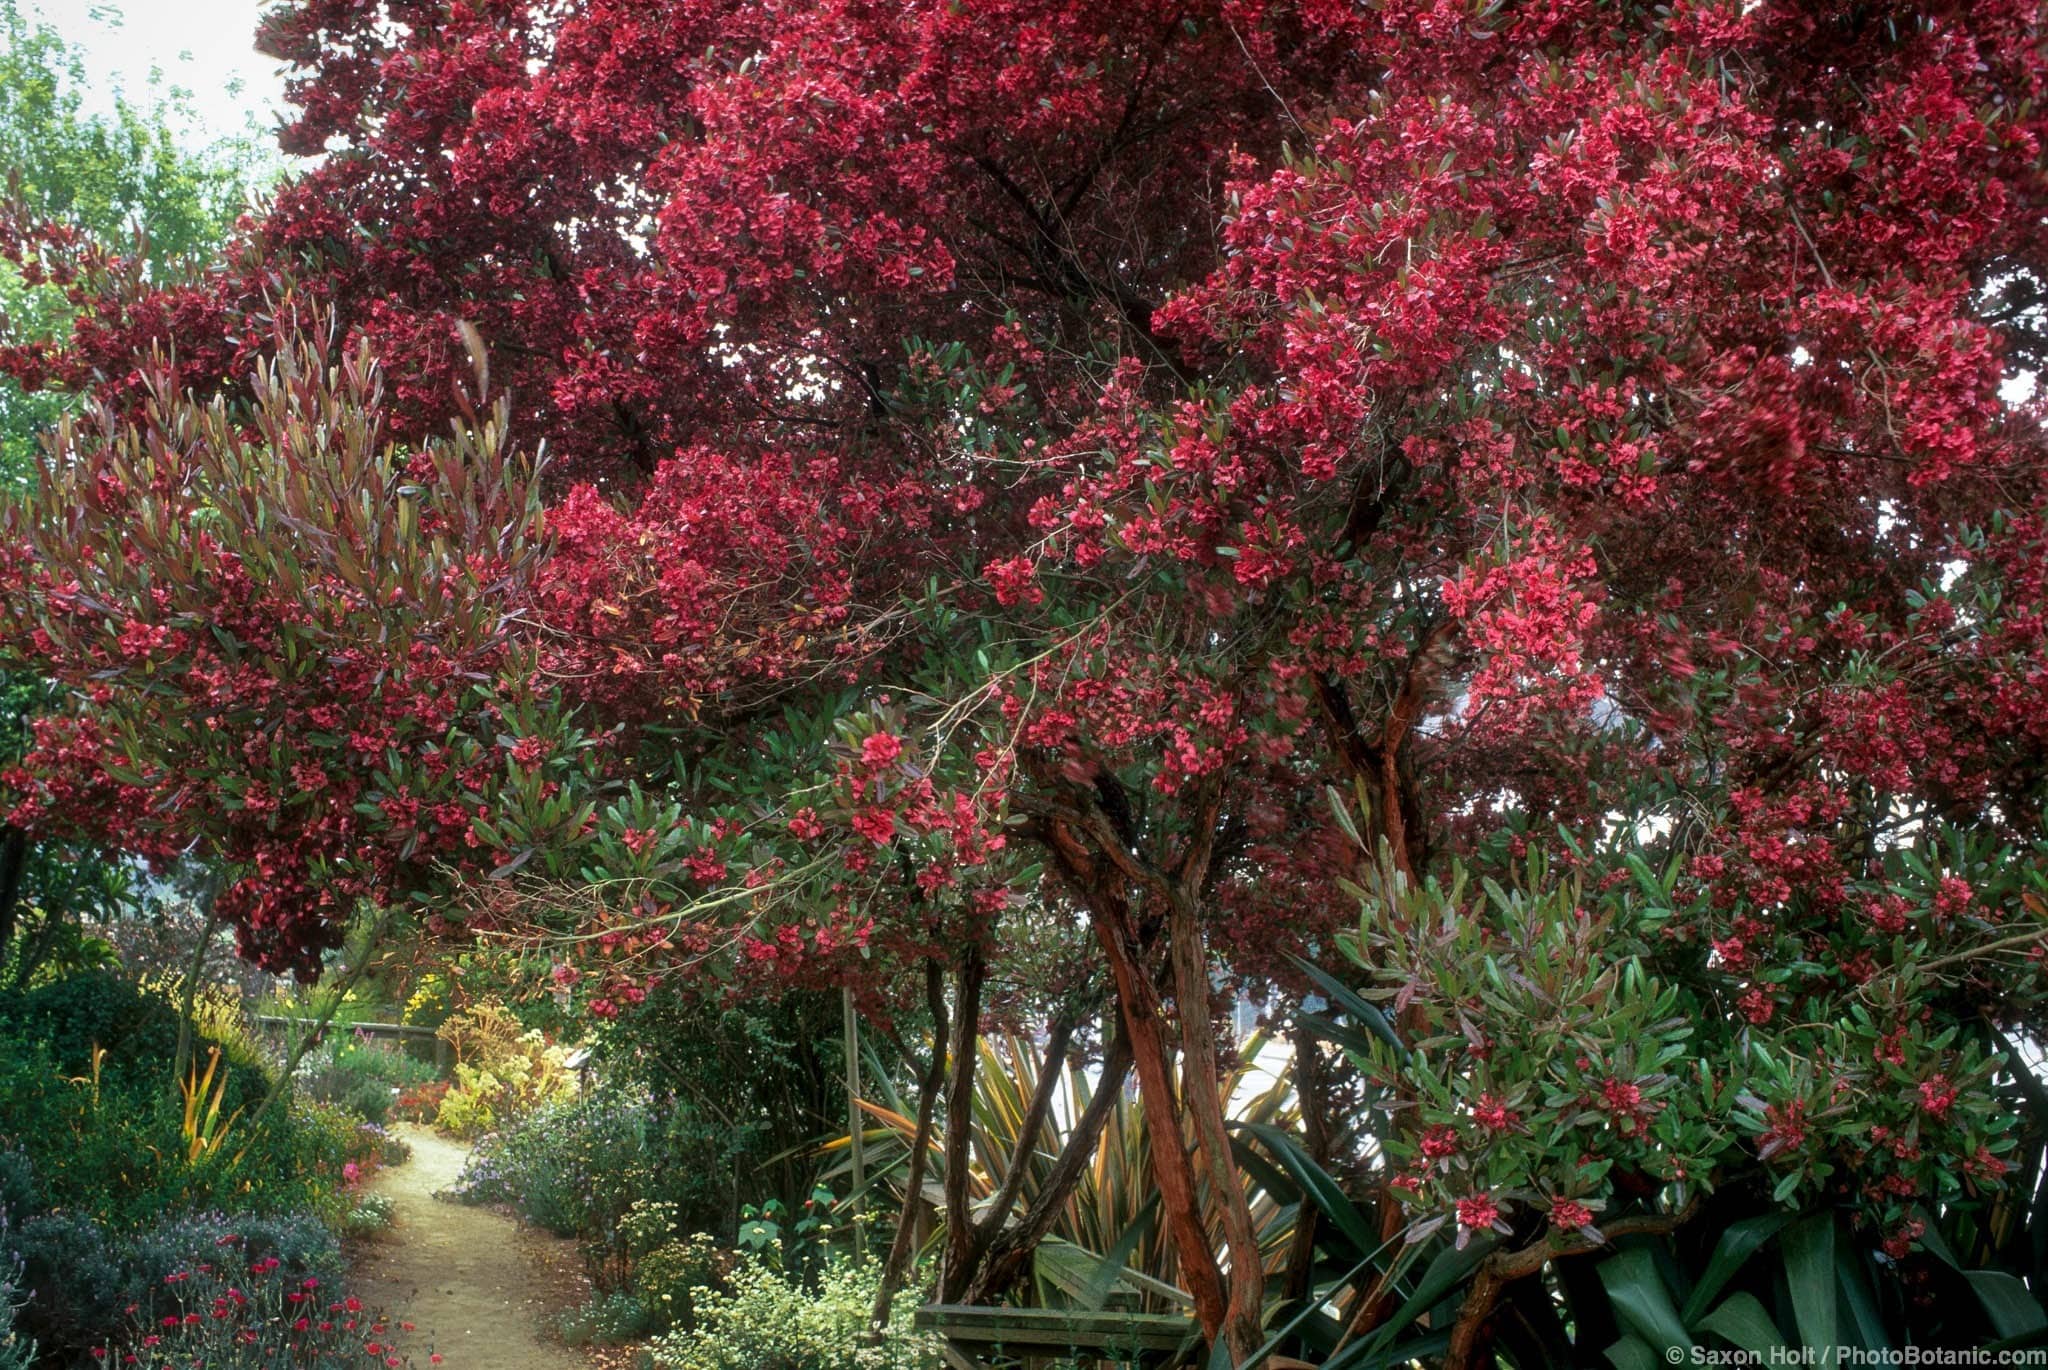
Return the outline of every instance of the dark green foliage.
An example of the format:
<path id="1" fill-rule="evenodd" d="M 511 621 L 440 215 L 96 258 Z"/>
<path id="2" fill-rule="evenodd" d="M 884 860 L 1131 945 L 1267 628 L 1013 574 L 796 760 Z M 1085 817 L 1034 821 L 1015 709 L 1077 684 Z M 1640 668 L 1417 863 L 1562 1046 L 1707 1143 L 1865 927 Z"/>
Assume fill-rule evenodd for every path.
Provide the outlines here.
<path id="1" fill-rule="evenodd" d="M 18 1166 L 38 1208 L 78 1212 L 118 1233 L 139 1230 L 168 1214 L 215 1206 L 260 1213 L 319 1210 L 345 1159 L 344 1129 L 314 1125 L 305 1115 L 281 1106 L 256 1114 L 272 1083 L 263 1070 L 221 1062 L 227 1078 L 221 1115 L 243 1112 L 229 1127 L 230 1145 L 195 1166 L 188 1165 L 180 1128 L 182 1104 L 170 1072 L 178 1019 L 170 1005 L 105 972 L 74 977 L 0 1000 L 0 1098 L 7 1100 L 0 1131 L 0 1188 Z M 105 1051 L 95 1070 L 95 1047 Z"/>
<path id="2" fill-rule="evenodd" d="M 1646 1195 L 1599 1213 L 1598 1227 L 1616 1236 L 1607 1246 L 1563 1240 L 1529 1224 L 1472 1238 L 1460 1252 L 1442 1227 L 1411 1242 L 1379 1240 L 1375 1206 L 1356 1199 L 1278 1128 L 1244 1128 L 1238 1137 L 1243 1168 L 1275 1201 L 1315 1213 L 1316 1250 L 1303 1294 L 1268 1309 L 1269 1350 L 1332 1367 L 1431 1361 L 1443 1355 L 1481 1269 L 1505 1252 L 1552 1251 L 1548 1279 L 1528 1272 L 1502 1288 L 1478 1339 L 1490 1363 L 1523 1368 L 1605 1363 L 1625 1367 L 1696 1362 L 1695 1353 L 1748 1352 L 1757 1363 L 1824 1364 L 1834 1345 L 1858 1348 L 1876 1363 L 1903 1346 L 1971 1350 L 1999 1344 L 2048 1345 L 2048 1312 L 2039 1293 L 2048 1229 L 2038 1192 L 2048 1134 L 2048 1104 L 2025 1079 L 2013 1078 L 2011 1104 L 2021 1141 L 2007 1186 L 1916 1214 L 1906 1233 L 1877 1234 L 1851 1204 L 1788 1209 L 1762 1184 L 1727 1181 L 1675 1214 Z M 1341 986 L 1330 986 L 1331 1014 L 1312 1024 L 1318 1035 L 1361 1056 L 1392 1029 Z M 1326 1300 L 1368 1283 L 1380 1271 L 1397 1295 L 1391 1314 L 1367 1338 L 1347 1337 Z"/>
<path id="3" fill-rule="evenodd" d="M 838 993 L 794 992 L 773 1001 L 721 1007 L 663 989 L 618 1019 L 602 1040 L 600 1063 L 609 1081 L 642 1084 L 656 1104 L 658 1162 L 665 1172 L 689 1176 L 688 1192 L 674 1195 L 683 1208 L 683 1226 L 734 1236 L 742 1204 L 773 1198 L 794 1209 L 809 1197 L 818 1172 L 812 1142 L 845 1131 L 846 1103 L 841 1061 L 841 1008 Z M 888 1066 L 895 1054 L 884 1050 L 880 1062 Z"/>
<path id="4" fill-rule="evenodd" d="M 148 994 L 112 970 L 97 970 L 60 979 L 30 990 L 0 996 L 0 1038 L 40 1044 L 63 1076 L 84 1078 L 93 1075 L 95 1048 L 105 1050 L 99 1068 L 101 1088 L 146 1087 L 170 1092 L 169 1064 L 175 1053 L 180 1015 L 165 997 Z M 255 1105 L 269 1091 L 270 1078 L 258 1068 L 222 1061 L 229 1080 L 222 1110 Z"/>
<path id="5" fill-rule="evenodd" d="M 302 1116 L 278 1107 L 258 1121 L 245 1116 L 234 1123 L 224 1154 L 188 1167 L 180 1127 L 180 1103 L 170 1087 L 167 1062 L 157 1059 L 157 1079 L 103 1078 L 96 1093 L 88 1079 L 67 1079 L 36 1045 L 0 1039 L 0 1095 L 8 1101 L 0 1142 L 32 1163 L 38 1206 L 82 1213 L 116 1231 L 134 1231 L 170 1212 L 222 1204 L 265 1213 L 321 1209 L 343 1161 L 347 1138 L 335 1129 L 310 1126 Z"/>
<path id="6" fill-rule="evenodd" d="M 106 1049 L 109 1069 L 125 1072 L 130 1063 L 170 1060 L 179 1030 L 176 1008 L 159 998 L 153 998 L 112 972 L 97 972 L 65 978 L 37 989 L 0 998 L 0 1028 L 15 1038 L 40 1043 L 64 1072 L 76 1076 L 90 1072 L 94 1047 Z"/>
<path id="7" fill-rule="evenodd" d="M 87 1347 L 100 1329 L 112 1326 L 124 1307 L 129 1278 L 119 1251 L 99 1225 L 81 1213 L 61 1212 L 38 1215 L 15 1225 L 10 1235 L 13 1257 L 21 1262 L 23 1286 L 31 1297 L 18 1316 L 19 1326 L 47 1349 Z"/>
<path id="8" fill-rule="evenodd" d="M 0 1220 L 12 1214 L 27 1214 L 39 1209 L 39 1192 L 34 1173 L 33 1163 L 24 1152 L 12 1149 L 0 1150 Z"/>
<path id="9" fill-rule="evenodd" d="M 22 1268 L 22 1284 L 31 1296 L 18 1315 L 20 1328 L 48 1349 L 75 1352 L 105 1341 L 113 1331 L 135 1320 L 146 1322 L 171 1309 L 175 1292 L 167 1289 L 165 1276 L 201 1263 L 221 1260 L 224 1238 L 239 1237 L 248 1262 L 274 1256 L 280 1260 L 279 1278 L 295 1281 L 311 1275 L 332 1286 L 344 1273 L 338 1242 L 322 1224 L 305 1217 L 266 1218 L 205 1213 L 174 1216 L 129 1237 L 114 1236 L 82 1214 L 61 1212 L 40 1215 L 16 1226 L 7 1237 Z"/>
<path id="10" fill-rule="evenodd" d="M 813 1171 L 805 1142 L 792 1143 L 798 1156 L 764 1155 L 759 1131 L 750 1137 L 734 1135 L 700 1108 L 679 1100 L 655 1120 L 651 1144 L 664 1174 L 662 1198 L 677 1205 L 681 1227 L 732 1237 L 742 1219 L 733 1205 L 734 1194 L 750 1194 L 749 1185 L 775 1180 L 780 1171 L 795 1171 L 807 1179 Z"/>
<path id="11" fill-rule="evenodd" d="M 598 1067 L 601 1088 L 587 1097 L 551 1106 L 480 1142 L 455 1194 L 466 1201 L 505 1204 L 539 1227 L 581 1240 L 590 1275 L 611 1298 L 582 1311 L 571 1332 L 596 1341 L 627 1335 L 626 1327 L 662 1330 L 687 1317 L 695 1280 L 713 1280 L 716 1246 L 773 1227 L 791 1251 L 811 1252 L 812 1243 L 799 1239 L 818 1226 L 832 1196 L 817 1192 L 816 1142 L 843 1129 L 845 1098 L 839 1060 L 841 1012 L 837 994 L 792 994 L 779 1001 L 721 1008 L 663 991 L 616 1021 L 602 1039 Z M 884 1068 L 885 1051 L 870 1068 Z"/>
<path id="12" fill-rule="evenodd" d="M 19 1334 L 37 1340 L 46 1356 L 73 1357 L 127 1325 L 130 1304 L 148 1312 L 163 1295 L 164 1275 L 212 1256 L 221 1237 L 236 1234 L 251 1261 L 275 1255 L 287 1271 L 331 1280 L 340 1270 L 335 1239 L 314 1214 L 336 1209 L 335 1187 L 357 1130 L 353 1118 L 283 1107 L 253 1116 L 271 1081 L 260 1069 L 229 1066 L 223 1116 L 241 1108 L 219 1153 L 188 1164 L 181 1100 L 170 1075 L 178 1018 L 169 1005 L 108 974 L 65 979 L 0 1001 L 0 1221 L 6 1224 L 0 1264 L 19 1267 L 26 1301 L 14 1316 Z"/>

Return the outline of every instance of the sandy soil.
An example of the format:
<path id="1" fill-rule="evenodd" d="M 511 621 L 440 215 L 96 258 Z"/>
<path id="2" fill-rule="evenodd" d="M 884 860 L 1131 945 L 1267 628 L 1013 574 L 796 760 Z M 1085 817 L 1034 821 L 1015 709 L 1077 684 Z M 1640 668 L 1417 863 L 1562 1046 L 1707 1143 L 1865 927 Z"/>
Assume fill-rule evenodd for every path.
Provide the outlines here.
<path id="1" fill-rule="evenodd" d="M 573 1243 L 526 1230 L 504 1213 L 437 1200 L 432 1194 L 455 1183 L 467 1150 L 423 1127 L 401 1124 L 393 1129 L 414 1148 L 409 1162 L 379 1171 L 369 1187 L 394 1199 L 397 1214 L 391 1231 L 355 1249 L 353 1291 L 396 1323 L 409 1320 L 416 1328 L 399 1342 L 418 1370 L 428 1370 L 430 1352 L 443 1356 L 442 1370 L 587 1370 L 591 1362 L 553 1337 L 551 1320 L 588 1296 Z"/>

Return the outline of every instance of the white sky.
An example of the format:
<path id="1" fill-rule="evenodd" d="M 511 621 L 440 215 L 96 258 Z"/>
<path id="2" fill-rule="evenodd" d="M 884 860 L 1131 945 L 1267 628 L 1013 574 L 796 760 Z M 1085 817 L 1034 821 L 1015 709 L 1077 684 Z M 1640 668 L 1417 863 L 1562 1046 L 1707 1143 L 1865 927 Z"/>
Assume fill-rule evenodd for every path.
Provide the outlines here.
<path id="1" fill-rule="evenodd" d="M 180 130 L 196 146 L 252 131 L 261 134 L 267 147 L 282 104 L 282 66 L 253 50 L 261 0 L 24 0 L 24 13 L 57 29 L 82 56 L 90 82 L 89 96 L 109 100 L 117 90 L 146 105 L 154 71 L 163 83 L 189 93 L 190 127 Z"/>

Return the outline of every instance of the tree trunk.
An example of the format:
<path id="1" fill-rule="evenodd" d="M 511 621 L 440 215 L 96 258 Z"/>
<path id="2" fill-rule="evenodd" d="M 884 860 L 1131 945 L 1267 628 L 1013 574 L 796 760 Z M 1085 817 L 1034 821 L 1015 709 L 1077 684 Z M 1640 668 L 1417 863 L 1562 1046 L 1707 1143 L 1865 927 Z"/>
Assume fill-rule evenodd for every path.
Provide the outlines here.
<path id="1" fill-rule="evenodd" d="M 865 1129 L 860 1104 L 859 1037 L 853 994 L 850 987 L 842 987 L 842 1013 L 851 1170 L 850 1216 L 856 1261 L 864 1261 L 866 1254 L 866 1236 L 862 1222 L 865 1190 Z"/>
<path id="2" fill-rule="evenodd" d="M 189 963 L 183 982 L 179 1028 L 174 1057 L 174 1085 L 184 1085 L 190 1072 L 193 1050 L 193 1021 L 198 983 L 219 922 L 214 911 L 213 888 L 208 886 L 206 919 Z"/>
<path id="3" fill-rule="evenodd" d="M 1180 1260 L 1182 1278 L 1193 1301 L 1206 1338 L 1213 1342 L 1224 1334 L 1228 1313 L 1221 1270 L 1207 1236 L 1192 1161 L 1184 1141 L 1171 1068 L 1162 1032 L 1163 1010 L 1149 974 L 1139 960 L 1120 898 L 1100 891 L 1091 904 L 1096 932 L 1111 966 L 1123 1028 L 1137 1070 L 1149 1151 L 1168 1229 Z"/>
<path id="4" fill-rule="evenodd" d="M 1065 1054 L 1076 1026 L 1070 1017 L 1055 1021 L 1030 1105 L 1018 1133 L 1018 1145 L 1006 1175 L 983 1217 L 971 1224 L 971 1247 L 958 1267 L 950 1267 L 940 1296 L 943 1302 L 957 1302 L 976 1277 L 994 1237 L 1000 1233 L 1030 1173 L 1036 1142 L 1049 1114 L 1053 1096 L 1065 1073 Z"/>
<path id="5" fill-rule="evenodd" d="M 985 951 L 977 944 L 971 944 L 964 955 L 958 978 L 958 990 L 953 1025 L 944 1155 L 947 1237 L 940 1282 L 941 1290 L 952 1287 L 955 1270 L 965 1270 L 972 1263 L 975 1241 L 973 1219 L 968 1195 L 973 1119 L 973 1095 L 981 998 L 986 966 Z"/>
<path id="6" fill-rule="evenodd" d="M 882 1271 L 870 1317 L 870 1336 L 877 1339 L 888 1325 L 893 1299 L 904 1278 L 915 1242 L 918 1215 L 924 1206 L 922 1191 L 937 1100 L 946 1078 L 948 1029 L 941 964 L 935 959 L 926 959 L 927 1000 L 934 1027 L 931 1059 L 923 1079 L 917 1120 L 907 1172 L 904 1199 L 892 1243 Z"/>
<path id="7" fill-rule="evenodd" d="M 1104 1128 L 1115 1110 L 1131 1068 L 1132 1057 L 1126 1037 L 1120 1031 L 1105 1056 L 1100 1081 L 1021 1222 L 994 1235 L 980 1268 L 965 1294 L 965 1303 L 982 1303 L 1010 1287 L 1020 1278 L 1024 1266 L 1056 1221 L 1077 1183 L 1087 1171 Z"/>
<path id="8" fill-rule="evenodd" d="M 1244 1189 L 1229 1143 L 1225 1100 L 1221 1097 L 1211 998 L 1212 987 L 1203 933 L 1193 899 L 1179 892 L 1169 903 L 1170 947 L 1182 1047 L 1183 1100 L 1196 1130 L 1199 1158 L 1209 1186 L 1209 1201 L 1220 1209 L 1230 1267 L 1227 1304 L 1221 1333 L 1235 1364 L 1248 1360 L 1259 1345 L 1263 1303 L 1263 1259 Z"/>
<path id="9" fill-rule="evenodd" d="M 1294 1046 L 1296 1092 L 1308 1154 L 1321 1167 L 1329 1169 L 1331 1148 L 1325 1108 L 1328 1081 L 1318 1042 L 1308 1030 L 1298 1023 L 1290 1035 Z M 1304 1202 L 1297 1211 L 1285 1278 L 1284 1297 L 1291 1302 L 1307 1298 L 1312 1287 L 1315 1245 L 1318 1231 L 1318 1210 Z"/>
<path id="10" fill-rule="evenodd" d="M 4 963 L 16 927 L 21 890 L 28 861 L 29 844 L 26 831 L 12 824 L 0 824 L 0 965 Z"/>
<path id="11" fill-rule="evenodd" d="M 1230 1152 L 1217 1091 L 1205 945 L 1195 910 L 1207 883 L 1225 797 L 1219 787 L 1205 794 L 1187 850 L 1171 877 L 1138 855 L 1136 835 L 1124 805 L 1102 808 L 1102 785 L 1079 797 L 1080 810 L 1049 807 L 1040 833 L 1071 891 L 1083 902 L 1110 967 L 1123 1031 L 1136 1070 L 1153 1174 L 1166 1224 L 1205 1339 L 1240 1361 L 1256 1349 L 1263 1273 L 1243 1193 Z M 1168 903 L 1168 966 L 1179 989 L 1183 1043 L 1196 1053 L 1188 1074 L 1193 1114 L 1217 1201 L 1225 1205 L 1226 1239 L 1248 1288 L 1228 1297 L 1218 1256 L 1211 1246 L 1193 1157 L 1184 1134 L 1159 987 L 1127 891 L 1131 887 L 1154 891 Z"/>

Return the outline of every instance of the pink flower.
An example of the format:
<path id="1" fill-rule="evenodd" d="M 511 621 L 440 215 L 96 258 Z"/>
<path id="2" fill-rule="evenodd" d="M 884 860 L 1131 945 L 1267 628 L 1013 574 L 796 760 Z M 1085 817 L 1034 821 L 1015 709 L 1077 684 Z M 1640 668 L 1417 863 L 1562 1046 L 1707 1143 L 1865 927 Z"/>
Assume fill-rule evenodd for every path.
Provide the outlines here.
<path id="1" fill-rule="evenodd" d="M 1489 1094 L 1482 1094 L 1473 1105 L 1473 1119 L 1490 1132 L 1507 1132 L 1520 1124 L 1519 1115 L 1507 1107 L 1505 1102 Z"/>
<path id="2" fill-rule="evenodd" d="M 1572 1199 L 1559 1199 L 1552 1204 L 1549 1219 L 1552 1226 L 1563 1231 L 1577 1231 L 1591 1225 L 1593 1221 L 1593 1213 L 1584 1205 Z"/>
<path id="3" fill-rule="evenodd" d="M 1420 1140 L 1420 1151 L 1425 1158 L 1442 1159 L 1455 1155 L 1459 1149 L 1458 1134 L 1454 1128 L 1447 1126 L 1436 1126 L 1426 1130 Z"/>
<path id="4" fill-rule="evenodd" d="M 880 767 L 895 761 L 902 753 L 902 740 L 893 734 L 878 732 L 867 737 L 862 744 L 861 757 L 863 763 L 870 767 Z"/>
<path id="5" fill-rule="evenodd" d="M 1478 1194 L 1457 1200 L 1455 1206 L 1457 1220 L 1460 1227 L 1470 1231 L 1479 1231 L 1493 1228 L 1503 1223 L 1501 1211 L 1495 1201 L 1488 1194 Z"/>
<path id="6" fill-rule="evenodd" d="M 1937 1073 L 1921 1083 L 1918 1088 L 1922 1108 L 1935 1119 L 1945 1119 L 1957 1097 L 1958 1091 L 1945 1075 Z"/>
<path id="7" fill-rule="evenodd" d="M 887 808 L 863 809 L 851 819 L 851 825 L 855 831 L 877 845 L 886 845 L 895 835 L 895 814 Z"/>
<path id="8" fill-rule="evenodd" d="M 1632 1112 L 1641 1106 L 1641 1092 L 1639 1087 L 1633 1083 L 1611 1078 L 1602 1084 L 1602 1095 L 1610 1110 L 1616 1113 Z"/>
<path id="9" fill-rule="evenodd" d="M 1766 1126 L 1758 1139 L 1758 1159 L 1767 1160 L 1778 1152 L 1803 1146 L 1807 1137 L 1804 1100 L 1794 1099 L 1782 1105 L 1772 1105 L 1766 1108 L 1764 1115 Z"/>

